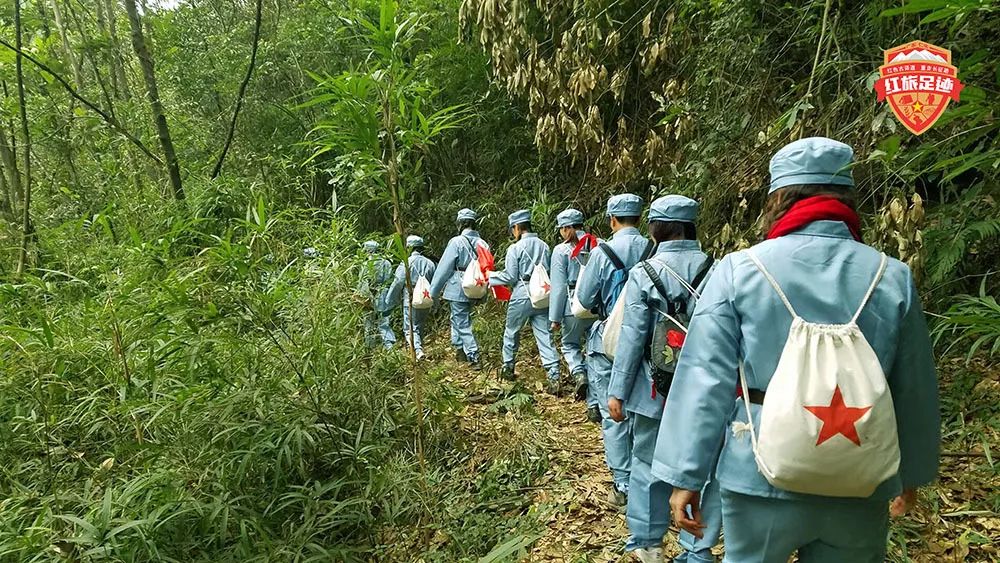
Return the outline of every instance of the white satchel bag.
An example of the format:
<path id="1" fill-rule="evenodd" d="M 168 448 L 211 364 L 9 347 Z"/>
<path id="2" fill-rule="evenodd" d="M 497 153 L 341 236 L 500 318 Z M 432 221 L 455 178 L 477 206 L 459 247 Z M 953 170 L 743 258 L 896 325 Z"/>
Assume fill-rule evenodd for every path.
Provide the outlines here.
<path id="1" fill-rule="evenodd" d="M 534 309 L 542 309 L 548 307 L 551 290 L 551 283 L 546 268 L 541 264 L 537 264 L 533 270 L 528 283 L 528 295 Z"/>
<path id="2" fill-rule="evenodd" d="M 411 298 L 411 304 L 414 309 L 430 309 L 433 304 L 433 300 L 431 296 L 430 284 L 425 276 L 421 275 L 417 281 L 413 288 L 413 294 Z"/>
<path id="3" fill-rule="evenodd" d="M 587 320 L 597 318 L 596 314 L 582 306 L 577 297 L 576 290 L 572 290 L 571 307 L 571 313 L 575 318 Z M 577 278 L 577 284 L 583 277 L 585 266 L 581 266 Z"/>
<path id="4" fill-rule="evenodd" d="M 489 288 L 489 283 L 480 266 L 478 259 L 473 259 L 469 264 L 462 277 L 462 288 L 465 295 L 471 299 L 481 299 L 486 296 Z"/>
<path id="5" fill-rule="evenodd" d="M 613 360 L 616 352 L 624 318 L 625 302 L 623 289 L 605 323 L 602 338 L 604 355 Z"/>
<path id="6" fill-rule="evenodd" d="M 749 257 L 775 290 L 793 318 L 786 343 L 774 374 L 768 385 L 760 413 L 759 433 L 754 429 L 748 386 L 741 365 L 740 380 L 749 423 L 733 423 L 734 435 L 749 431 L 758 469 L 773 486 L 789 491 L 824 496 L 865 498 L 871 496 L 877 487 L 897 473 L 900 461 L 897 427 L 892 396 L 877 356 L 857 325 L 857 321 L 885 271 L 887 259 L 884 253 L 873 282 L 856 313 L 849 323 L 841 325 L 811 323 L 798 316 L 784 292 L 757 257 L 748 252 Z"/>

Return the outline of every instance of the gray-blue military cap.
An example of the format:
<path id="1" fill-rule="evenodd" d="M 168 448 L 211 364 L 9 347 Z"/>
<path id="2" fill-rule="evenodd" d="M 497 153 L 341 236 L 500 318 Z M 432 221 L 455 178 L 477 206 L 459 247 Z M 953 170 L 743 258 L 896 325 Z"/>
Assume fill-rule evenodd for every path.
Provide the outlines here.
<path id="1" fill-rule="evenodd" d="M 611 197 L 607 203 L 607 210 L 606 214 L 609 216 L 624 217 L 637 217 L 641 215 L 642 211 L 643 201 L 641 197 L 633 194 L 620 194 Z"/>
<path id="2" fill-rule="evenodd" d="M 570 227 L 575 225 L 584 224 L 584 216 L 582 212 L 573 208 L 568 208 L 557 215 L 557 228 Z"/>
<path id="3" fill-rule="evenodd" d="M 508 220 L 509 227 L 512 227 L 518 224 L 526 223 L 530 223 L 531 219 L 531 214 L 529 210 L 519 210 L 514 212 L 509 215 Z"/>
<path id="4" fill-rule="evenodd" d="M 365 251 L 372 252 L 376 252 L 380 247 L 379 242 L 372 240 L 368 240 L 363 243 L 363 247 Z"/>
<path id="5" fill-rule="evenodd" d="M 413 235 L 407 236 L 406 243 L 407 247 L 412 248 L 423 247 L 425 243 L 423 238 L 419 236 Z"/>
<path id="6" fill-rule="evenodd" d="M 464 208 L 458 211 L 457 217 L 457 221 L 471 220 L 474 221 L 478 220 L 478 214 L 473 210 L 468 208 Z"/>
<path id="7" fill-rule="evenodd" d="M 657 199 L 651 204 L 648 219 L 650 221 L 678 221 L 695 223 L 700 205 L 694 200 L 684 196 L 678 195 L 668 195 Z"/>
<path id="8" fill-rule="evenodd" d="M 769 194 L 784 187 L 797 185 L 831 184 L 848 187 L 854 186 L 851 166 L 853 162 L 853 149 L 848 145 L 835 140 L 823 137 L 810 137 L 793 142 L 781 148 L 771 159 L 769 168 L 771 179 Z"/>

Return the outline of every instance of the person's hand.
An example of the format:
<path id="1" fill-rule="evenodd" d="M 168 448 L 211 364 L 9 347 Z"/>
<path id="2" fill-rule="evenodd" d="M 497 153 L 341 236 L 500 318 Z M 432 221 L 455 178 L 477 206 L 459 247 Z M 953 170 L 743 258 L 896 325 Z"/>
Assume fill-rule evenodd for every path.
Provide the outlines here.
<path id="1" fill-rule="evenodd" d="M 625 419 L 622 407 L 622 401 L 615 397 L 609 397 L 608 404 L 611 418 L 616 422 L 623 422 Z"/>
<path id="2" fill-rule="evenodd" d="M 561 329 L 561 324 L 558 322 L 552 322 L 551 325 L 551 331 L 553 332 L 557 332 Z"/>
<path id="3" fill-rule="evenodd" d="M 890 505 L 890 515 L 893 517 L 900 517 L 905 515 L 916 503 L 916 489 L 908 489 L 903 491 L 903 493 L 892 501 Z"/>
<path id="4" fill-rule="evenodd" d="M 681 528 L 698 538 L 702 538 L 704 534 L 702 530 L 706 527 L 702 522 L 702 518 L 700 510 L 700 493 L 697 491 L 686 490 L 675 487 L 670 499 L 670 504 L 674 523 Z"/>

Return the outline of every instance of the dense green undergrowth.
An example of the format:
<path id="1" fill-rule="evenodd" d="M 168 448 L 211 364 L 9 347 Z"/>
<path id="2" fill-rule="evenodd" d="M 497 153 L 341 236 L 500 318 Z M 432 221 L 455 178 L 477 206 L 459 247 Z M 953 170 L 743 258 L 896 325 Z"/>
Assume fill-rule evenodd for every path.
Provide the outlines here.
<path id="1" fill-rule="evenodd" d="M 244 218 L 159 216 L 147 233 L 119 224 L 119 245 L 110 244 L 108 231 L 81 221 L 44 235 L 68 244 L 73 239 L 89 240 L 95 255 L 71 257 L 62 267 L 0 286 L 2 352 L 0 362 L 0 561 L 315 561 L 376 559 L 399 546 L 387 541 L 409 529 L 439 530 L 438 561 L 452 561 L 486 553 L 504 538 L 512 524 L 488 503 L 509 503 L 515 489 L 544 469 L 544 457 L 531 449 L 494 448 L 490 456 L 475 456 L 477 450 L 491 446 L 460 430 L 455 392 L 432 368 L 425 379 L 425 412 L 416 412 L 403 353 L 365 353 L 361 314 L 354 295 L 361 264 L 355 233 L 343 218 L 285 211 L 271 217 L 262 200 L 252 201 Z M 426 474 L 422 474 L 415 447 L 419 416 L 422 420 Z M 302 245 L 317 247 L 320 258 L 304 258 Z M 409 548 L 431 545 L 426 538 L 410 538 Z"/>

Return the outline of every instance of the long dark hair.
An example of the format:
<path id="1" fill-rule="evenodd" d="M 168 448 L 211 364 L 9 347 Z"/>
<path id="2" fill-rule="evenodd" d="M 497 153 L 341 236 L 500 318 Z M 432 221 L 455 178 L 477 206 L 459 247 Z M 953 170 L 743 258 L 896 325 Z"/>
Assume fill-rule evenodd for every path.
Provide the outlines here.
<path id="1" fill-rule="evenodd" d="M 844 186 L 829 184 L 817 184 L 813 185 L 791 185 L 780 189 L 769 195 L 765 203 L 761 223 L 762 237 L 766 237 L 768 233 L 777 221 L 783 217 L 795 204 L 804 199 L 816 196 L 826 196 L 841 202 L 851 208 L 856 210 L 856 199 L 854 191 Z"/>
<path id="2" fill-rule="evenodd" d="M 649 224 L 649 235 L 658 243 L 670 240 L 697 240 L 697 234 L 696 225 L 692 222 L 680 221 L 651 221 Z"/>

